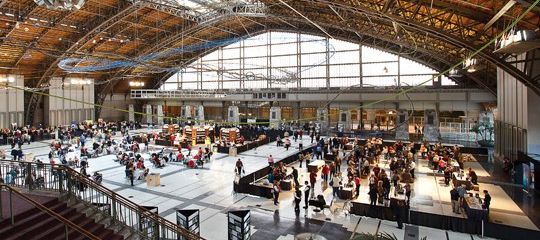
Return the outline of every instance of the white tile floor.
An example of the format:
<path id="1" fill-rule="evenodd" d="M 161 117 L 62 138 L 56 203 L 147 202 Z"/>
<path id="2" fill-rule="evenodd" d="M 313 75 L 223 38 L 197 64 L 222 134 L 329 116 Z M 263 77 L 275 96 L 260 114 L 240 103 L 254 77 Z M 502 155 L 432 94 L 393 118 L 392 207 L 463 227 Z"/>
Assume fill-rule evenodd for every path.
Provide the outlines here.
<path id="1" fill-rule="evenodd" d="M 160 215 L 171 221 L 175 222 L 175 209 L 200 209 L 201 235 L 207 239 L 218 240 L 227 238 L 226 212 L 231 209 L 254 208 L 268 213 L 269 219 L 274 215 L 274 210 L 279 210 L 279 218 L 288 219 L 296 219 L 292 203 L 292 195 L 289 191 L 281 194 L 279 206 L 274 206 L 272 200 L 243 194 L 233 194 L 232 184 L 236 159 L 242 159 L 247 173 L 255 171 L 267 165 L 267 155 L 272 154 L 277 161 L 292 154 L 297 154 L 298 143 L 293 141 L 293 147 L 288 151 L 271 143 L 260 147 L 256 150 L 252 150 L 242 153 L 237 157 L 230 157 L 224 154 L 217 153 L 213 155 L 213 160 L 202 169 L 187 169 L 177 163 L 172 163 L 161 169 L 153 168 L 150 163 L 144 164 L 150 167 L 152 173 L 161 173 L 161 187 L 147 187 L 145 182 L 136 181 L 135 186 L 131 187 L 125 177 L 124 167 L 113 161 L 116 156 L 104 156 L 94 159 L 90 159 L 89 174 L 95 171 L 101 172 L 104 177 L 103 185 L 128 198 L 138 204 L 146 206 L 158 206 Z M 364 217 L 347 215 L 340 211 L 334 214 L 329 211 L 318 213 L 303 210 L 298 219 L 303 220 L 307 218 L 328 221 L 341 225 L 353 234 L 358 233 L 373 233 L 384 232 L 395 235 L 399 239 L 404 239 L 404 229 L 396 229 L 397 223 Z M 420 227 L 420 237 L 426 236 L 430 239 L 446 239 L 448 233 L 448 239 L 471 239 L 471 235 L 451 232 L 443 230 Z M 420 184 L 415 184 L 416 194 L 424 194 L 443 201 L 447 200 L 445 195 L 432 189 L 440 189 L 434 180 Z M 46 159 L 50 141 L 45 141 L 23 146 L 23 151 Z M 324 194 L 327 199 L 331 199 L 331 189 L 323 189 L 318 183 L 315 190 Z M 367 180 L 363 180 L 360 197 L 367 200 Z M 292 234 L 281 236 L 279 239 L 295 239 Z M 310 145 L 309 137 L 303 139 L 304 146 Z M 307 178 L 305 171 L 300 169 L 301 178 Z M 494 207 L 504 200 L 494 199 Z M 422 175 L 423 178 L 433 178 L 433 176 Z M 143 154 L 144 159 L 148 159 L 148 154 Z M 257 226 L 253 226 L 253 232 L 257 231 Z M 0 148 L 9 149 L 9 146 L 1 146 Z M 88 146 L 93 143 L 88 141 Z"/>

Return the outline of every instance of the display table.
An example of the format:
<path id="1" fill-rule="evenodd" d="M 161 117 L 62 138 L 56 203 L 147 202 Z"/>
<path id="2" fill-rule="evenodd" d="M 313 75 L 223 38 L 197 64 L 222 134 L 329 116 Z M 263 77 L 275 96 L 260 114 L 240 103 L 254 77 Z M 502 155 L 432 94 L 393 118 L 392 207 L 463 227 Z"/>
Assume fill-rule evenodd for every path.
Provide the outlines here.
<path id="1" fill-rule="evenodd" d="M 292 188 L 292 180 L 288 179 L 286 180 L 284 180 L 280 181 L 280 186 L 283 191 L 290 191 Z"/>
<path id="2" fill-rule="evenodd" d="M 316 160 L 311 162 L 310 162 L 307 167 L 309 172 L 316 171 L 314 172 L 318 172 L 320 168 L 325 165 L 325 161 L 323 160 Z"/>
<path id="3" fill-rule="evenodd" d="M 464 208 L 468 218 L 474 220 L 479 220 L 479 221 L 488 219 L 488 212 L 485 208 L 484 210 L 481 203 L 479 199 L 475 197 L 466 196 L 465 199 L 464 204 Z"/>
<path id="4" fill-rule="evenodd" d="M 160 186 L 160 174 L 158 173 L 152 173 L 148 175 L 146 179 L 147 183 L 147 186 Z"/>
<path id="5" fill-rule="evenodd" d="M 353 195 L 354 189 L 349 187 L 343 187 L 345 188 L 341 188 L 338 192 L 338 197 L 341 199 L 345 200 L 349 200 L 353 199 Z"/>
<path id="6" fill-rule="evenodd" d="M 466 179 L 464 176 L 457 176 L 459 175 L 455 172 L 453 173 L 452 174 L 452 181 L 453 185 L 457 187 L 457 186 L 464 185 L 465 185 L 467 190 L 471 190 L 473 189 L 473 185 L 471 181 Z"/>

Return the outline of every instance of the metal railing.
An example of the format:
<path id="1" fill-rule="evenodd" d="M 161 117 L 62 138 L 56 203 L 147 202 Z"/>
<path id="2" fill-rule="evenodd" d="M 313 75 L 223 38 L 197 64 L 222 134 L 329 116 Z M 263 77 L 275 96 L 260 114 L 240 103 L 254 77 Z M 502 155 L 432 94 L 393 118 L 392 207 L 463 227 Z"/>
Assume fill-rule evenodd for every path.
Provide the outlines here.
<path id="1" fill-rule="evenodd" d="M 98 240 L 100 238 L 87 231 L 76 224 L 65 218 L 59 214 L 30 198 L 12 187 L 5 184 L 0 184 L 0 193 L 4 189 L 9 192 L 9 207 L 10 219 L 11 225 L 16 225 L 15 218 L 13 211 L 13 194 L 17 195 L 19 198 L 24 200 L 34 206 L 34 207 L 56 219 L 64 224 L 65 232 L 65 239 L 69 239 L 69 230 L 72 229 L 84 235 L 89 239 Z M 1 203 L 5 201 L 0 194 L 0 218 L 3 218 L 2 213 L 3 204 Z"/>
<path id="2" fill-rule="evenodd" d="M 31 162 L 23 162 L 4 160 L 0 160 L 0 176 L 6 184 L 31 191 L 36 189 L 56 192 L 71 199 L 75 199 L 90 207 L 97 209 L 110 216 L 113 222 L 123 224 L 132 228 L 137 235 L 142 239 L 204 239 L 199 236 L 174 223 L 167 220 L 143 207 L 136 204 L 126 198 L 99 184 L 88 177 L 66 166 Z M 94 207 L 108 205 L 110 210 L 105 213 L 103 209 Z"/>

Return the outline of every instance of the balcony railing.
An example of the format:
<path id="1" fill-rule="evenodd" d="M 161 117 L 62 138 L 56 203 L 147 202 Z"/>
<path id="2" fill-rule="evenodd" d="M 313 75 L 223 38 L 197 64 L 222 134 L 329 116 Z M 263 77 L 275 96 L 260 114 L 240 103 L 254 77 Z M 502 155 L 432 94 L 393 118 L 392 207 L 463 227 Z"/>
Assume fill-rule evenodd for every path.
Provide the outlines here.
<path id="1" fill-rule="evenodd" d="M 36 189 L 57 192 L 69 198 L 75 198 L 83 203 L 87 206 L 101 210 L 103 214 L 109 214 L 113 222 L 125 225 L 132 228 L 139 238 L 144 239 L 204 239 L 199 236 L 174 223 L 173 223 L 150 211 L 134 203 L 126 198 L 99 184 L 86 176 L 81 174 L 73 169 L 66 166 L 31 162 L 21 162 L 5 160 L 0 160 L 0 176 L 7 185 L 32 191 Z M 102 206 L 106 205 L 110 208 L 110 213 L 102 208 L 97 208 L 98 205 Z"/>

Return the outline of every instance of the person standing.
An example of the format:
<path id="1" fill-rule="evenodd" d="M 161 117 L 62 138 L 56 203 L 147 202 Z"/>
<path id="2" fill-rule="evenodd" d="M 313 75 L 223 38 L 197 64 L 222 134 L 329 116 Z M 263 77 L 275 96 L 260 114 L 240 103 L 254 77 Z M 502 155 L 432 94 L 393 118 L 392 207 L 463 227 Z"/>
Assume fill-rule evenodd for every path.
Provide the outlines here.
<path id="1" fill-rule="evenodd" d="M 309 176 L 310 180 L 310 185 L 313 190 L 314 190 L 314 187 L 316 182 L 317 174 L 315 170 L 314 170 L 312 171 L 311 171 Z"/>
<path id="2" fill-rule="evenodd" d="M 303 163 L 304 159 L 304 156 L 301 151 L 299 155 L 298 154 L 298 159 L 300 163 L 299 168 L 302 168 Z"/>
<path id="3" fill-rule="evenodd" d="M 416 163 L 415 163 L 414 159 L 412 160 L 411 161 L 409 165 L 409 171 L 412 178 L 415 178 L 414 172 L 415 172 Z"/>
<path id="4" fill-rule="evenodd" d="M 274 205 L 278 205 L 279 203 L 279 194 L 281 190 L 279 185 L 279 181 L 275 180 L 277 181 L 274 181 L 273 187 L 272 192 L 273 190 L 274 201 Z"/>
<path id="5" fill-rule="evenodd" d="M 410 202 L 411 192 L 411 187 L 409 183 L 406 183 L 404 187 L 405 191 L 405 195 L 407 199 L 407 203 L 406 201 L 407 206 L 410 206 Z"/>
<path id="6" fill-rule="evenodd" d="M 358 198 L 360 189 L 361 180 L 359 176 L 357 176 L 359 175 L 355 176 L 354 180 L 355 184 L 355 189 L 356 187 L 355 192 L 356 190 L 355 197 L 356 198 Z"/>
<path id="7" fill-rule="evenodd" d="M 459 214 L 460 214 L 459 197 L 460 199 L 458 191 L 454 186 L 450 192 L 451 199 L 452 205 L 452 209 L 454 213 Z"/>
<path id="8" fill-rule="evenodd" d="M 272 155 L 269 155 L 268 159 L 267 160 L 270 167 L 273 167 L 274 163 L 274 159 Z"/>
<path id="9" fill-rule="evenodd" d="M 301 195 L 302 195 L 301 191 L 300 191 L 298 186 L 296 186 L 295 189 L 295 196 L 294 200 L 295 204 L 295 213 L 298 214 L 300 210 L 299 203 L 300 205 L 301 199 Z"/>
<path id="10" fill-rule="evenodd" d="M 484 199 L 484 204 L 483 204 L 485 209 L 488 211 L 488 216 L 489 214 L 489 209 L 491 201 L 491 197 L 488 191 L 489 190 L 483 190 L 484 196 L 485 194 Z"/>
<path id="11" fill-rule="evenodd" d="M 370 186 L 370 189 L 368 193 L 370 198 L 370 206 L 375 206 L 377 203 L 377 190 L 375 186 Z"/>
<path id="12" fill-rule="evenodd" d="M 299 186 L 300 185 L 298 179 L 298 171 L 294 166 L 290 168 L 292 168 L 292 174 L 295 185 L 295 186 Z"/>
<path id="13" fill-rule="evenodd" d="M 466 188 L 464 184 L 463 184 L 459 186 L 458 185 L 457 189 L 459 196 L 459 204 L 458 202 L 460 209 L 463 205 L 464 199 L 466 192 L 467 194 Z"/>
<path id="14" fill-rule="evenodd" d="M 305 181 L 304 194 L 304 198 L 305 204 L 304 209 L 307 209 L 309 205 L 310 193 L 311 189 L 312 189 L 310 185 L 309 187 L 308 181 Z"/>
<path id="15" fill-rule="evenodd" d="M 341 186 L 341 178 L 339 174 L 340 173 L 336 173 L 333 178 L 331 182 L 332 184 L 331 183 L 333 190 L 333 197 L 336 197 L 338 194 L 339 187 Z"/>

